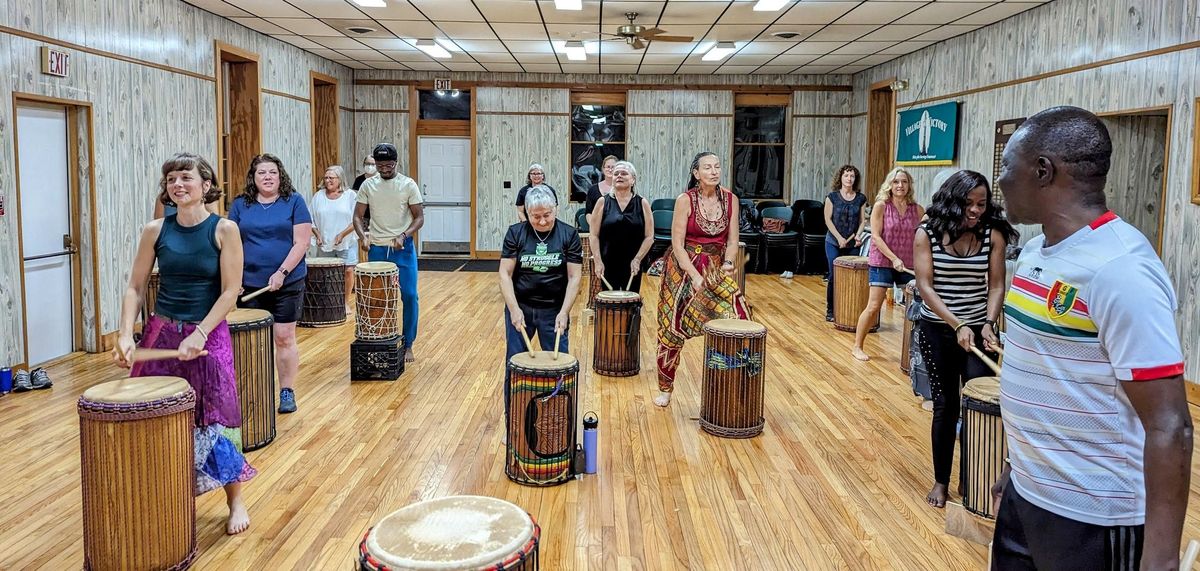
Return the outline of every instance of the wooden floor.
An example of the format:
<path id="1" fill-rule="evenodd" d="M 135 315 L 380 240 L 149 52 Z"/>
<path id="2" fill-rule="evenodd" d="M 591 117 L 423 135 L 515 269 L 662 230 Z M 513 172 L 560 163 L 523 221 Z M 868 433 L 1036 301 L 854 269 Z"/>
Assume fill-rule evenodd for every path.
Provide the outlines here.
<path id="1" fill-rule="evenodd" d="M 852 337 L 823 322 L 824 286 L 818 278 L 751 276 L 748 288 L 757 320 L 769 327 L 765 434 L 752 440 L 723 440 L 702 433 L 697 426 L 700 340 L 686 346 L 674 403 L 666 410 L 653 407 L 656 279 L 646 279 L 641 377 L 616 379 L 583 374 L 582 410 L 597 410 L 601 420 L 600 473 L 555 488 L 527 488 L 504 478 L 501 384 L 503 346 L 502 307 L 494 273 L 420 273 L 422 317 L 417 362 L 397 382 L 349 383 L 348 350 L 354 327 L 300 330 L 302 365 L 298 391 L 299 413 L 279 417 L 276 442 L 247 456 L 261 473 L 245 487 L 253 525 L 236 538 L 224 535 L 224 495 L 218 491 L 198 498 L 199 569 L 349 569 L 364 530 L 388 513 L 413 501 L 453 494 L 480 494 L 508 499 L 535 515 L 543 528 L 542 569 L 983 569 L 986 548 L 943 534 L 944 513 L 926 506 L 922 498 L 930 485 L 929 420 L 897 369 L 899 308 L 885 308 L 882 333 L 871 336 L 867 349 L 876 359 L 862 364 L 848 356 Z M 81 355 L 50 366 L 54 389 L 0 397 L 0 569 L 77 568 L 82 565 L 78 423 L 74 402 L 86 387 L 122 375 L 105 355 Z M 1198 481 L 1194 476 L 1186 537 L 1200 536 Z M 589 354 L 581 345 L 582 327 L 576 327 L 571 340 L 575 353 Z"/>

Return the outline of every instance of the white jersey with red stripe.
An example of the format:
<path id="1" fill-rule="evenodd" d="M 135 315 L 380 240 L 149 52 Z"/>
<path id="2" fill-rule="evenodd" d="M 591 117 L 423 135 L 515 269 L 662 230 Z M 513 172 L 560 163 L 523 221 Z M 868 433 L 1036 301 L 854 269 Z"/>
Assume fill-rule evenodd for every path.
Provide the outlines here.
<path id="1" fill-rule="evenodd" d="M 1164 267 L 1145 237 L 1135 228 L 1109 212 L 1056 245 L 1044 247 L 1044 236 L 1035 237 L 1022 250 L 1005 303 L 1007 342 L 1001 377 L 1001 405 L 1012 468 L 1011 482 L 1029 502 L 1064 517 L 1091 524 L 1107 526 L 1144 524 L 1145 514 L 1143 451 L 1146 434 L 1121 384 L 1182 375 L 1183 359 L 1175 321 L 1176 295 Z"/>

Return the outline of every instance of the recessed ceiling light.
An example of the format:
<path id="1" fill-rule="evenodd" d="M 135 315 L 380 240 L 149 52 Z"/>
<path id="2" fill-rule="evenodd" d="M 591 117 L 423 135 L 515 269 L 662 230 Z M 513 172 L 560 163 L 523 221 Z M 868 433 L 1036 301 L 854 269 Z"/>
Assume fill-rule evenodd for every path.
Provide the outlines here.
<path id="1" fill-rule="evenodd" d="M 777 11 L 787 4 L 791 0 L 758 0 L 752 11 Z"/>
<path id="2" fill-rule="evenodd" d="M 737 48 L 735 42 L 719 42 L 705 53 L 702 59 L 704 61 L 719 61 L 735 51 Z"/>
<path id="3" fill-rule="evenodd" d="M 582 0 L 555 0 L 555 7 L 559 10 L 582 10 Z"/>
<path id="4" fill-rule="evenodd" d="M 383 0 L 352 0 L 352 2 L 360 6 L 365 7 L 386 7 L 386 2 Z"/>
<path id="5" fill-rule="evenodd" d="M 576 40 L 566 41 L 564 46 L 564 50 L 568 57 L 568 60 L 579 61 L 587 60 L 585 47 L 582 41 Z"/>
<path id="6" fill-rule="evenodd" d="M 446 59 L 451 58 L 451 54 L 447 50 L 432 39 L 419 39 L 414 46 L 431 57 L 442 59 Z"/>

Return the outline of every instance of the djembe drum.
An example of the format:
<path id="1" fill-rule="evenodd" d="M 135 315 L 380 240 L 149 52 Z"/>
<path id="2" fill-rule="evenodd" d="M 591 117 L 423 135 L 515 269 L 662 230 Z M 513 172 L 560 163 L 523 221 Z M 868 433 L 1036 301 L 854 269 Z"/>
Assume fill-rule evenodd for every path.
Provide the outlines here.
<path id="1" fill-rule="evenodd" d="M 921 302 L 919 291 L 914 281 L 908 283 L 905 287 L 905 298 L 906 306 L 905 317 L 902 332 L 902 342 L 900 358 L 900 369 L 903 373 L 908 374 L 911 368 L 911 354 L 912 332 L 915 324 L 913 320 L 909 319 L 909 314 L 914 313 L 907 308 L 915 304 Z"/>
<path id="2" fill-rule="evenodd" d="M 359 546 L 358 571 L 440 570 L 455 571 L 477 570 L 536 571 L 538 567 L 540 528 L 532 516 L 516 505 L 496 498 L 477 496 L 451 496 L 418 502 L 391 513 L 367 531 Z"/>
<path id="3" fill-rule="evenodd" d="M 980 377 L 967 382 L 962 391 L 962 413 L 960 465 L 960 475 L 963 486 L 963 505 L 968 511 L 987 518 L 993 518 L 991 488 L 1001 474 L 1007 457 L 1007 447 L 1000 406 L 1000 385 L 998 377 Z"/>
<path id="4" fill-rule="evenodd" d="M 580 232 L 580 239 L 582 247 L 582 254 L 584 262 L 582 266 L 581 276 L 586 278 L 591 275 L 592 268 L 590 264 L 591 256 L 590 242 L 589 238 L 590 234 L 589 232 Z"/>
<path id="5" fill-rule="evenodd" d="M 160 281 L 159 269 L 156 266 L 152 271 L 148 279 L 143 308 L 143 322 L 147 322 L 149 318 L 154 312 Z"/>
<path id="6" fill-rule="evenodd" d="M 595 301 L 595 315 L 593 368 L 597 374 L 618 377 L 633 376 L 638 374 L 640 369 L 640 328 L 642 301 L 640 294 L 629 291 L 604 291 L 597 294 Z"/>
<path id="7" fill-rule="evenodd" d="M 576 379 L 579 368 L 577 359 L 562 352 L 555 361 L 551 351 L 539 351 L 534 354 L 526 352 L 515 354 L 509 361 L 509 383 L 506 396 L 507 455 L 505 473 L 513 482 L 534 486 L 548 486 L 561 484 L 571 480 L 577 438 L 576 429 Z"/>
<path id="8" fill-rule="evenodd" d="M 77 402 L 80 425 L 81 472 L 83 511 L 84 568 L 98 571 L 113 569 L 182 569 L 190 565 L 196 554 L 194 483 L 194 442 L 196 394 L 186 380 L 174 377 L 135 377 L 100 384 L 87 389 Z"/>
<path id="9" fill-rule="evenodd" d="M 272 442 L 276 435 L 275 369 L 273 333 L 273 317 L 267 310 L 239 308 L 230 312 L 227 317 L 231 339 L 242 420 L 241 431 L 243 449 L 247 451 L 259 449 Z"/>
<path id="10" fill-rule="evenodd" d="M 704 431 L 717 436 L 731 438 L 747 438 L 759 435 L 763 431 L 764 373 L 767 328 L 760 324 L 749 320 L 719 319 L 710 321 L 703 326 L 705 345 L 701 402 L 700 425 Z"/>
<path id="11" fill-rule="evenodd" d="M 398 267 L 392 262 L 366 262 L 355 265 L 356 320 L 355 335 L 360 340 L 388 340 L 396 338 L 400 334 L 398 317 L 399 295 Z"/>
<path id="12" fill-rule="evenodd" d="M 834 325 L 837 330 L 852 332 L 856 331 L 858 318 L 867 305 L 869 297 L 869 265 L 868 258 L 864 256 L 843 256 L 834 259 Z M 878 319 L 871 331 L 877 330 L 879 326 Z"/>
<path id="13" fill-rule="evenodd" d="M 595 274 L 594 264 L 594 260 L 590 257 L 584 260 L 584 265 L 589 267 L 589 276 L 587 287 L 587 309 L 595 309 L 595 300 L 598 293 L 602 291 L 603 287 L 603 282 L 601 278 Z"/>
<path id="14" fill-rule="evenodd" d="M 298 325 L 305 327 L 324 327 L 340 325 L 346 321 L 345 278 L 345 265 L 343 259 L 325 258 L 307 258 L 305 262 L 307 266 L 307 271 L 302 312 Z"/>

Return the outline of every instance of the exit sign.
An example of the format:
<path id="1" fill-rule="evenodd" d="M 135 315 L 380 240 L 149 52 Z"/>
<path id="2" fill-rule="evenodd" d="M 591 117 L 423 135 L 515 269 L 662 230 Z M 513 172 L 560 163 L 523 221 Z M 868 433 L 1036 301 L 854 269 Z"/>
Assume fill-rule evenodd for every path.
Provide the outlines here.
<path id="1" fill-rule="evenodd" d="M 448 79 L 434 79 L 434 90 L 452 90 L 451 80 L 447 78 Z"/>
<path id="2" fill-rule="evenodd" d="M 41 49 L 41 63 L 42 73 L 60 77 L 67 77 L 68 73 L 70 55 L 65 52 L 56 50 L 49 47 L 43 46 Z"/>

